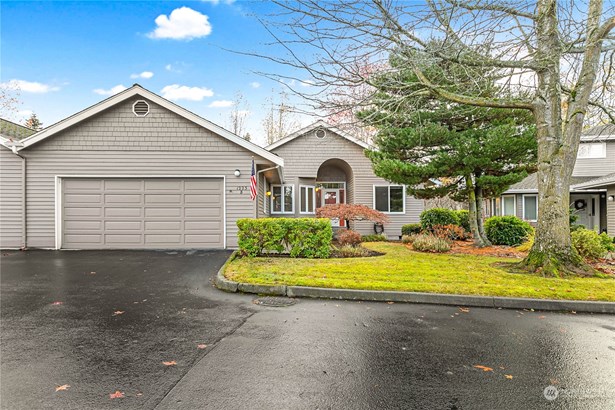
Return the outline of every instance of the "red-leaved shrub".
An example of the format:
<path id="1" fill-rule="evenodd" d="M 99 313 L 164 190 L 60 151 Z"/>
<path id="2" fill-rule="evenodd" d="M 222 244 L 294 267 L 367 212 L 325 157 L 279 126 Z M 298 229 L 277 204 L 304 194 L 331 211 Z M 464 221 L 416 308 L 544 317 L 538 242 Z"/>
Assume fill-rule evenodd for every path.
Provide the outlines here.
<path id="1" fill-rule="evenodd" d="M 337 240 L 339 244 L 343 246 L 345 245 L 356 246 L 361 243 L 361 235 L 357 232 L 353 230 L 345 229 L 337 232 Z"/>

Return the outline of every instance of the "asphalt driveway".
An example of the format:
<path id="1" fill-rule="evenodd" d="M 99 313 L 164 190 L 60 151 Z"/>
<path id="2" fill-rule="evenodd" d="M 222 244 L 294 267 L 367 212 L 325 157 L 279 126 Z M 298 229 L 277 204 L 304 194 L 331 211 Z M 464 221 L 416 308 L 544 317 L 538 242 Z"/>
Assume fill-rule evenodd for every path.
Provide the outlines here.
<path id="1" fill-rule="evenodd" d="M 212 287 L 210 277 L 224 262 L 230 253 L 223 251 L 174 252 L 154 251 L 62 251 L 4 252 L 0 262 L 1 375 L 0 406 L 7 409 L 63 408 L 94 409 L 121 406 L 125 408 L 153 408 L 198 359 L 204 356 L 219 339 L 233 332 L 251 313 L 251 298 L 225 294 Z M 126 394 L 123 399 L 110 399 L 110 394 L 118 390 Z M 71 386 L 66 391 L 54 389 L 67 384 Z M 162 362 L 176 362 L 167 367 Z"/>

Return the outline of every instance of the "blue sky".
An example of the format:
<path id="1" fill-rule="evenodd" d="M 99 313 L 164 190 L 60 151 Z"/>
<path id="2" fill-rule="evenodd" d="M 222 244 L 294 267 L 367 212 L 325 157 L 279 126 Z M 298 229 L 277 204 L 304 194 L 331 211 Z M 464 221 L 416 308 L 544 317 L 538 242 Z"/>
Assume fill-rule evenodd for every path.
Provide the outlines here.
<path id="1" fill-rule="evenodd" d="M 75 2 L 63 1 L 27 2 L 2 0 L 1 5 L 1 65 L 0 82 L 20 85 L 18 112 L 11 115 L 18 123 L 34 111 L 46 127 L 101 100 L 113 93 L 137 83 L 222 126 L 228 125 L 229 104 L 240 90 L 248 104 L 247 130 L 257 143 L 264 143 L 262 119 L 266 110 L 266 99 L 276 95 L 281 88 L 279 84 L 253 73 L 257 71 L 281 73 L 289 69 L 258 58 L 241 55 L 223 50 L 253 51 L 262 54 L 273 53 L 273 48 L 264 45 L 272 39 L 253 15 L 262 16 L 271 11 L 268 2 L 217 0 L 189 2 L 167 1 L 97 1 Z M 302 118 L 303 126 L 312 119 Z"/>

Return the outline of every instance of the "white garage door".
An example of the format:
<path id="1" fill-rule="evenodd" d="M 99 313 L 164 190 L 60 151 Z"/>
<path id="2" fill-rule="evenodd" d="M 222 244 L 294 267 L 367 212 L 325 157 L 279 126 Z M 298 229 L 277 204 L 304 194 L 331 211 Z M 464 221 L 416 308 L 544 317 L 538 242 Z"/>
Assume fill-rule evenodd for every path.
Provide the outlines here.
<path id="1" fill-rule="evenodd" d="M 176 178 L 112 178 L 104 179 L 86 178 L 62 180 L 62 249 L 171 249 L 194 248 L 220 248 L 224 247 L 223 226 L 223 180 L 219 178 L 206 179 Z"/>

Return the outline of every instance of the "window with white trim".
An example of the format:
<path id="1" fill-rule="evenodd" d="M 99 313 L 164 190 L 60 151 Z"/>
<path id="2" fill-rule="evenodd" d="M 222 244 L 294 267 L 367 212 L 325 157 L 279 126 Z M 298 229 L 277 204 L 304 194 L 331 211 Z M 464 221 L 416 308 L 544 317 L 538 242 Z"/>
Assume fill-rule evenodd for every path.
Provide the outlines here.
<path id="1" fill-rule="evenodd" d="M 294 213 L 294 185 L 274 185 L 270 188 L 272 189 L 271 202 L 271 214 Z"/>
<path id="2" fill-rule="evenodd" d="M 300 186 L 300 214 L 314 214 L 315 210 L 315 199 L 316 201 L 315 192 L 315 186 Z"/>
<path id="3" fill-rule="evenodd" d="M 389 186 L 374 186 L 374 209 L 387 213 L 405 213 L 405 190 L 403 186 L 398 186 L 393 185 Z"/>
<path id="4" fill-rule="evenodd" d="M 577 158 L 581 159 L 585 159 L 606 158 L 606 142 L 595 142 L 591 143 L 580 143 L 578 149 Z"/>
<path id="5" fill-rule="evenodd" d="M 503 195 L 501 201 L 501 205 L 502 215 L 505 216 L 515 216 L 516 214 L 516 207 L 515 196 L 513 195 Z"/>
<path id="6" fill-rule="evenodd" d="M 523 219 L 529 221 L 537 221 L 537 214 L 538 208 L 537 199 L 537 195 L 523 195 Z"/>

